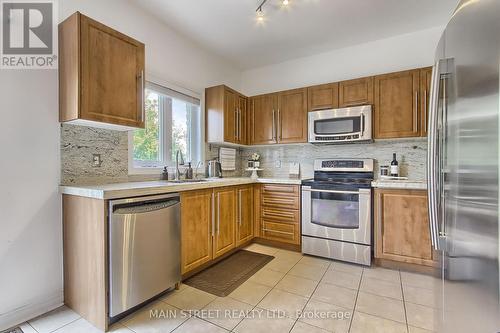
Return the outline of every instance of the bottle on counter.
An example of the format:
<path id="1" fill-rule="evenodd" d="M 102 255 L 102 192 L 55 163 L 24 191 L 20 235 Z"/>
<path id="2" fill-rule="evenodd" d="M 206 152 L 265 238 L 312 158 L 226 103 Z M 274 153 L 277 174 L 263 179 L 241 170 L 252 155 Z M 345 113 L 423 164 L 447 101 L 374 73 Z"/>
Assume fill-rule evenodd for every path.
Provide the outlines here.
<path id="1" fill-rule="evenodd" d="M 390 170 L 390 176 L 393 177 L 398 177 L 399 175 L 399 167 L 398 162 L 396 158 L 396 153 L 393 153 L 393 160 L 391 161 Z"/>
<path id="2" fill-rule="evenodd" d="M 193 179 L 193 170 L 191 166 L 191 162 L 188 162 L 188 166 L 186 170 L 186 179 Z"/>

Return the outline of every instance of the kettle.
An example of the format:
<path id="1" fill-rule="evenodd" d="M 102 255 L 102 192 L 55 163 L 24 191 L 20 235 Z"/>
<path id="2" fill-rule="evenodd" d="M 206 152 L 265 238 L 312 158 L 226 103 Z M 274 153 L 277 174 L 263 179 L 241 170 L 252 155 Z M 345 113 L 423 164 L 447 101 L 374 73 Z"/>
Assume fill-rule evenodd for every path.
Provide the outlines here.
<path id="1" fill-rule="evenodd" d="M 209 160 L 207 163 L 206 172 L 206 177 L 211 178 L 222 178 L 222 173 L 221 164 L 218 160 L 214 159 L 213 160 Z"/>

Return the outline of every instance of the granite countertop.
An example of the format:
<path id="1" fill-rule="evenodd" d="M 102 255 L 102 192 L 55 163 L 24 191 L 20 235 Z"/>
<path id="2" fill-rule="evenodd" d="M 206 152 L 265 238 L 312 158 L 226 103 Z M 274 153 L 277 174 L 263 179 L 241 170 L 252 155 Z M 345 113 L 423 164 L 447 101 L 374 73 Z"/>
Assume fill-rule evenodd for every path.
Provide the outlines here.
<path id="1" fill-rule="evenodd" d="M 378 179 L 380 180 L 375 180 L 371 183 L 374 188 L 400 189 L 406 189 L 425 190 L 427 189 L 427 185 L 426 181 L 414 180 L 382 180 Z"/>
<path id="2" fill-rule="evenodd" d="M 232 178 L 211 179 L 204 182 L 184 183 L 174 183 L 163 181 L 132 182 L 98 185 L 75 186 L 69 185 L 60 185 L 60 192 L 63 194 L 79 196 L 97 199 L 113 199 L 149 195 L 186 191 L 226 186 L 250 184 L 257 183 L 271 183 L 280 184 L 301 185 L 301 179 L 269 178 L 260 178 L 255 180 L 248 177 L 230 177 Z"/>

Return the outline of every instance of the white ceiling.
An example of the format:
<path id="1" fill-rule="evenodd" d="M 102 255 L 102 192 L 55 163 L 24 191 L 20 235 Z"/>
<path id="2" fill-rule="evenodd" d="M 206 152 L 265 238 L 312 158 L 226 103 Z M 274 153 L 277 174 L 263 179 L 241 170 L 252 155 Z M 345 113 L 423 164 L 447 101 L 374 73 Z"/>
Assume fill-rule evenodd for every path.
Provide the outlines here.
<path id="1" fill-rule="evenodd" d="M 265 17 L 264 23 L 257 23 L 255 10 L 262 0 L 133 0 L 136 4 L 161 20 L 182 35 L 230 61 L 241 69 L 249 69 L 358 44 L 446 24 L 457 4 L 458 0 L 290 0 L 289 8 L 280 8 L 281 0 L 268 0 L 264 7 Z"/>

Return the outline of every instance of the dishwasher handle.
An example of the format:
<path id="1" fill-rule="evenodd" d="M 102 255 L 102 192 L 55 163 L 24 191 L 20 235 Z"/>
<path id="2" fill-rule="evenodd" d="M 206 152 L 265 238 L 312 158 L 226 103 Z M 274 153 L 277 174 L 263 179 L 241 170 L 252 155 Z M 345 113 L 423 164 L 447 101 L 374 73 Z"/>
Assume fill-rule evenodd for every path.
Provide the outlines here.
<path id="1" fill-rule="evenodd" d="M 113 214 L 120 214 L 124 215 L 137 214 L 147 213 L 159 210 L 168 208 L 175 205 L 179 204 L 180 202 L 178 198 L 168 198 L 168 199 L 149 201 L 129 203 L 120 204 L 113 207 Z"/>

